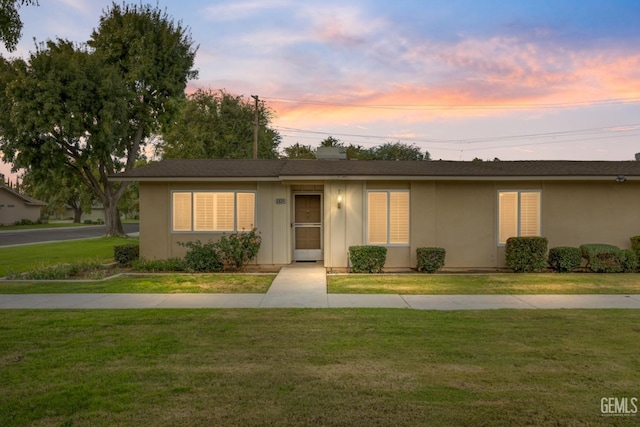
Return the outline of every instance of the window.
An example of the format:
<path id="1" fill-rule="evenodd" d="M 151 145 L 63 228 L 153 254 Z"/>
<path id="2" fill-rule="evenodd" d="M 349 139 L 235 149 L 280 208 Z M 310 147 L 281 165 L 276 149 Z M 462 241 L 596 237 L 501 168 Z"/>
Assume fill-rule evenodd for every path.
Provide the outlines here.
<path id="1" fill-rule="evenodd" d="M 499 191 L 499 244 L 505 244 L 509 237 L 538 236 L 541 234 L 540 219 L 540 191 Z"/>
<path id="2" fill-rule="evenodd" d="M 177 232 L 231 232 L 244 230 L 249 231 L 255 227 L 255 192 L 205 192 L 177 191 L 173 193 L 172 206 L 172 231 Z"/>
<path id="3" fill-rule="evenodd" d="M 409 244 L 409 191 L 369 191 L 368 196 L 368 244 L 395 245 L 404 245 Z"/>

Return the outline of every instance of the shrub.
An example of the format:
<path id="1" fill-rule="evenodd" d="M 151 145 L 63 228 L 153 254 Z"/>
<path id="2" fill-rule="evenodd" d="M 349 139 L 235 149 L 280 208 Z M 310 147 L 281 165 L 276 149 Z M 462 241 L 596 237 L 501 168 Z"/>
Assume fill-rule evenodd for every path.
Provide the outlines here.
<path id="1" fill-rule="evenodd" d="M 632 250 L 622 250 L 616 246 L 604 244 L 587 244 L 581 246 L 582 254 L 588 261 L 587 265 L 591 271 L 598 273 L 607 273 L 630 272 L 636 271 L 638 266 L 638 259 L 636 253 Z"/>
<path id="2" fill-rule="evenodd" d="M 261 237 L 257 232 L 255 228 L 249 232 L 241 232 L 230 234 L 229 236 L 223 235 L 215 245 L 218 250 L 224 266 L 236 270 L 241 268 L 256 257 L 261 245 Z"/>
<path id="3" fill-rule="evenodd" d="M 104 269 L 102 265 L 99 261 L 84 260 L 69 264 L 67 263 L 63 263 L 48 265 L 44 264 L 37 266 L 26 272 L 8 275 L 10 279 L 19 280 L 62 280 L 83 273 L 97 272 Z M 101 277 L 105 277 L 103 273 Z"/>
<path id="4" fill-rule="evenodd" d="M 349 246 L 349 258 L 352 272 L 359 273 L 377 273 L 382 272 L 386 260 L 387 248 L 380 246 Z"/>
<path id="5" fill-rule="evenodd" d="M 510 237 L 506 243 L 506 267 L 515 272 L 538 272 L 543 271 L 546 267 L 546 256 L 548 240 L 543 237 Z"/>
<path id="6" fill-rule="evenodd" d="M 122 267 L 129 266 L 135 260 L 139 259 L 139 245 L 135 244 L 129 244 L 127 245 L 120 245 L 114 246 L 114 258 L 118 265 Z"/>
<path id="7" fill-rule="evenodd" d="M 589 265 L 590 270 L 596 273 L 618 273 L 623 271 L 620 258 L 620 252 L 615 252 L 603 251 L 601 252 L 596 252 L 591 258 Z"/>
<path id="8" fill-rule="evenodd" d="M 638 260 L 637 253 L 632 250 L 625 249 L 620 251 L 621 258 L 620 260 L 622 271 L 626 273 L 635 272 L 638 268 Z"/>
<path id="9" fill-rule="evenodd" d="M 92 220 L 91 219 L 87 219 L 82 222 L 85 224 L 90 225 L 92 224 Z"/>
<path id="10" fill-rule="evenodd" d="M 40 220 L 34 221 L 33 221 L 29 219 L 22 219 L 15 222 L 14 225 L 20 226 L 23 225 L 35 225 L 43 223 Z"/>
<path id="11" fill-rule="evenodd" d="M 417 267 L 418 271 L 423 271 L 427 273 L 433 273 L 440 269 L 444 266 L 446 253 L 445 248 L 431 247 L 416 248 L 417 258 Z"/>
<path id="12" fill-rule="evenodd" d="M 548 262 L 550 266 L 554 271 L 562 273 L 565 272 L 571 272 L 575 270 L 580 266 L 582 258 L 582 253 L 580 248 L 572 247 L 557 247 L 549 250 Z"/>
<path id="13" fill-rule="evenodd" d="M 138 259 L 132 263 L 132 267 L 135 271 L 148 272 L 168 272 L 185 271 L 187 268 L 185 260 L 180 258 L 171 258 L 167 259 L 155 260 Z"/>
<path id="14" fill-rule="evenodd" d="M 198 272 L 217 272 L 223 270 L 223 263 L 214 242 L 210 242 L 203 244 L 199 241 L 180 243 L 178 244 L 187 248 L 187 252 L 184 259 L 187 271 Z"/>
<path id="15" fill-rule="evenodd" d="M 633 236 L 630 238 L 631 242 L 631 247 L 632 251 L 636 254 L 636 258 L 640 264 L 640 235 L 637 236 Z"/>
<path id="16" fill-rule="evenodd" d="M 604 244 L 585 244 L 580 246 L 582 255 L 587 261 L 587 266 L 592 272 L 599 273 L 615 273 L 623 271 L 621 249 L 614 245 Z"/>

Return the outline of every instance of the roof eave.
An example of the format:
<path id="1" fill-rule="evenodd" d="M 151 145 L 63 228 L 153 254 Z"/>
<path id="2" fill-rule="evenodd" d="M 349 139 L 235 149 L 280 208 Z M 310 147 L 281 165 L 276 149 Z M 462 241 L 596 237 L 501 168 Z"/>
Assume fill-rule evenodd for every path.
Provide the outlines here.
<path id="1" fill-rule="evenodd" d="M 554 176 L 550 175 L 536 176 L 527 175 L 519 176 L 494 176 L 426 175 L 405 175 L 399 176 L 387 175 L 286 175 L 276 177 L 174 177 L 143 177 L 113 176 L 109 177 L 109 181 L 120 182 L 136 181 L 141 182 L 257 182 L 269 182 L 314 181 L 334 181 L 338 180 L 351 181 L 619 181 L 640 181 L 640 176 L 610 175 L 587 175 L 583 176 L 573 175 Z"/>

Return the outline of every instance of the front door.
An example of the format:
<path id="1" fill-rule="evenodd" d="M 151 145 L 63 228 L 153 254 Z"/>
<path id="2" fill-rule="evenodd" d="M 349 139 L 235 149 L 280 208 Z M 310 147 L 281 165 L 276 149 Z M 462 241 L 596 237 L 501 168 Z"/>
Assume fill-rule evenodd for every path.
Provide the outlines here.
<path id="1" fill-rule="evenodd" d="M 294 260 L 299 261 L 314 261 L 323 259 L 322 246 L 322 194 L 294 194 L 294 222 L 293 226 L 294 234 Z"/>

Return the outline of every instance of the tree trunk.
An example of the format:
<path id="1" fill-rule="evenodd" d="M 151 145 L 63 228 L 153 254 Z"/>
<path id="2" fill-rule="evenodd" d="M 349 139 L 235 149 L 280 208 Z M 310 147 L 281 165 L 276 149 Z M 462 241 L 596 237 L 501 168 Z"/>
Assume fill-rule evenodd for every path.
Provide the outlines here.
<path id="1" fill-rule="evenodd" d="M 105 203 L 104 207 L 105 211 L 106 236 L 123 236 L 125 235 L 124 231 L 120 217 L 120 213 L 116 203 L 112 205 Z"/>
<path id="2" fill-rule="evenodd" d="M 81 217 L 83 212 L 84 211 L 80 208 L 73 207 L 74 217 L 73 222 L 76 223 L 80 223 L 81 221 Z"/>

